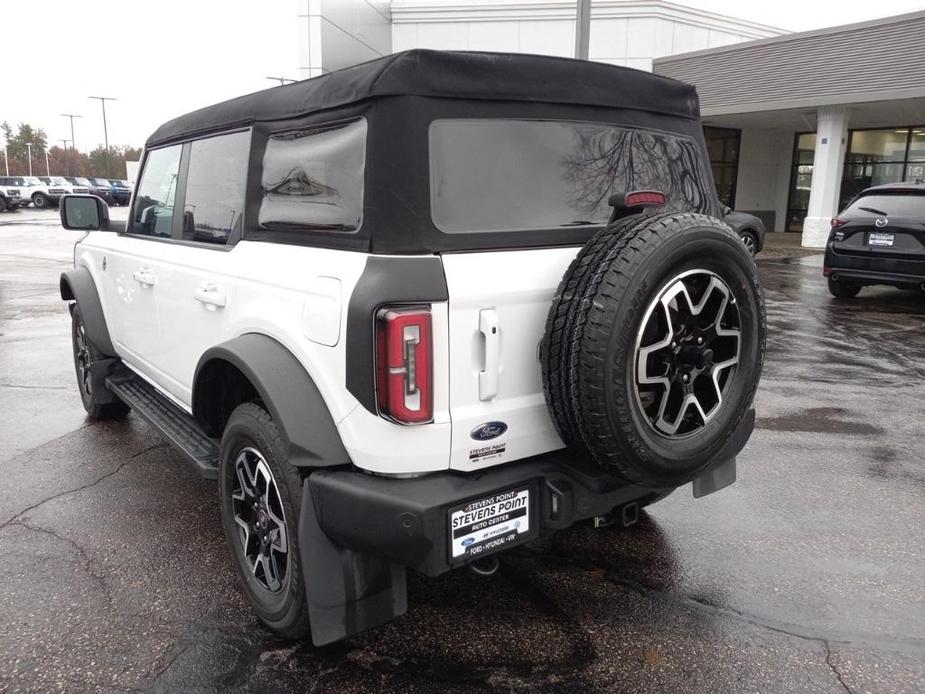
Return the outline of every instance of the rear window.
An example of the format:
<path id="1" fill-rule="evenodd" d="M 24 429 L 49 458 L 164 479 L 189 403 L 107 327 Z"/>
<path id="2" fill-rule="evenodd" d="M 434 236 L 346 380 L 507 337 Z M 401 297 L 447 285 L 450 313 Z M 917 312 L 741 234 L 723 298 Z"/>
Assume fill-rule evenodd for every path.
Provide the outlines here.
<path id="1" fill-rule="evenodd" d="M 434 224 L 445 233 L 517 231 L 606 224 L 612 212 L 607 200 L 613 193 L 654 188 L 666 193 L 668 211 L 709 210 L 709 185 L 695 141 L 682 136 L 619 127 L 600 123 L 528 120 L 448 119 L 434 121 L 430 128 L 431 208 Z"/>
<path id="2" fill-rule="evenodd" d="M 352 232 L 358 229 L 362 220 L 367 126 L 364 118 L 356 121 L 319 130 L 280 133 L 271 135 L 267 143 L 262 170 L 262 192 L 258 220 L 260 229 L 288 231 L 327 231 Z"/>
<path id="3" fill-rule="evenodd" d="M 850 213 L 885 216 L 925 218 L 925 194 L 906 192 L 897 192 L 897 193 L 865 195 L 857 199 L 849 205 L 846 211 Z"/>

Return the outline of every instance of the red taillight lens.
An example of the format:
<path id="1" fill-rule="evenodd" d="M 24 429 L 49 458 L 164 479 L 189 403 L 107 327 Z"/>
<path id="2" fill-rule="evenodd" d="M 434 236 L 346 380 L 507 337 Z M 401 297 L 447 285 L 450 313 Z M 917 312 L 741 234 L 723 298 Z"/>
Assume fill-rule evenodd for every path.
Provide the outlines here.
<path id="1" fill-rule="evenodd" d="M 838 228 L 846 224 L 847 220 L 835 217 L 831 219 L 831 228 L 834 229 Z"/>
<path id="2" fill-rule="evenodd" d="M 643 191 L 636 191 L 625 193 L 624 202 L 626 207 L 635 207 L 664 206 L 666 201 L 666 195 L 659 191 L 653 191 L 645 190 Z"/>
<path id="3" fill-rule="evenodd" d="M 431 421 L 433 417 L 432 360 L 432 326 L 430 308 L 415 307 L 404 309 L 381 309 L 377 316 L 377 403 L 380 414 L 401 423 L 417 424 Z"/>

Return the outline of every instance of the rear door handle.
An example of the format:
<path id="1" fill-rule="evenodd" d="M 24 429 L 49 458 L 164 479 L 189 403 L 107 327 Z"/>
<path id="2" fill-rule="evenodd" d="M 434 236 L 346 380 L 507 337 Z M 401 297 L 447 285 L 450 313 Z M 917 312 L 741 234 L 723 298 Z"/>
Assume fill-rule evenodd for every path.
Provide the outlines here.
<path id="1" fill-rule="evenodd" d="M 226 306 L 227 300 L 227 295 L 213 284 L 205 284 L 194 290 L 194 298 L 204 305 L 205 308 L 212 311 Z"/>
<path id="2" fill-rule="evenodd" d="M 142 285 L 150 287 L 156 285 L 156 277 L 150 269 L 143 268 L 132 273 L 133 279 Z"/>
<path id="3" fill-rule="evenodd" d="M 497 312 L 493 309 L 482 309 L 479 315 L 479 329 L 484 337 L 485 351 L 485 369 L 479 373 L 479 398 L 483 401 L 490 400 L 497 396 L 500 355 L 500 336 Z"/>

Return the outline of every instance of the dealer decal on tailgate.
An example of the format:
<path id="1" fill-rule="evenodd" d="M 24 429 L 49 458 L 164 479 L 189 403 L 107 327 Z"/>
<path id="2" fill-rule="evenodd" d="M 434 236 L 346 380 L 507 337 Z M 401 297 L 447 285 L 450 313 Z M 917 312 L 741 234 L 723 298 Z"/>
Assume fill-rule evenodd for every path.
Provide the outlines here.
<path id="1" fill-rule="evenodd" d="M 449 510 L 449 528 L 452 559 L 474 557 L 490 550 L 495 550 L 516 541 L 524 534 L 530 532 L 530 488 L 517 488 L 497 493 Z"/>

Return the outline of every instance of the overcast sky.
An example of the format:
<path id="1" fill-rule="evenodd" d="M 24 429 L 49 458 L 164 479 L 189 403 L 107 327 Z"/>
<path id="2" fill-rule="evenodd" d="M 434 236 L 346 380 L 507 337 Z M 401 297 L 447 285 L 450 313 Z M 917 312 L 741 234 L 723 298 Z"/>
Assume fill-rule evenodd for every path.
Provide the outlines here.
<path id="1" fill-rule="evenodd" d="M 140 146 L 158 124 L 176 115 L 221 100 L 271 86 L 266 75 L 298 76 L 297 0 L 135 0 L 102 4 L 57 0 L 41 0 L 41 20 L 24 25 L 6 21 L 0 40 L 0 55 L 4 55 L 5 83 L 0 95 L 0 121 L 27 122 L 45 129 L 51 143 L 70 136 L 69 122 L 58 114 L 68 112 L 84 115 L 75 121 L 77 147 L 88 151 L 104 140 L 99 102 L 88 99 L 88 95 L 113 96 L 119 100 L 106 103 L 110 144 Z M 921 0 L 881 0 L 875 3 L 850 3 L 827 0 L 775 0 L 771 2 L 743 2 L 739 0 L 678 0 L 678 4 L 796 31 L 859 21 L 923 9 Z M 3 6 L 8 19 L 11 8 Z"/>

